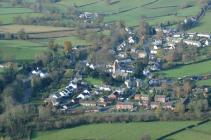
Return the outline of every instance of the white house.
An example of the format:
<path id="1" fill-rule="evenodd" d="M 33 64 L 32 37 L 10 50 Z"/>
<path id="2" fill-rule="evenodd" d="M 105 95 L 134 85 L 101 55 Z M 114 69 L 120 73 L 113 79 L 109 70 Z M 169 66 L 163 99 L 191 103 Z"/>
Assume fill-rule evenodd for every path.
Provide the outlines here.
<path id="1" fill-rule="evenodd" d="M 211 35 L 209 34 L 204 34 L 200 33 L 196 35 L 199 37 L 203 37 L 204 38 L 211 39 Z"/>
<path id="2" fill-rule="evenodd" d="M 199 47 L 203 46 L 202 45 L 201 42 L 197 41 L 189 40 L 184 40 L 183 42 L 188 45 Z"/>
<path id="3" fill-rule="evenodd" d="M 151 50 L 150 53 L 153 54 L 157 54 L 157 50 Z"/>
<path id="4" fill-rule="evenodd" d="M 129 37 L 128 39 L 128 43 L 133 44 L 136 42 L 134 40 L 133 37 Z"/>

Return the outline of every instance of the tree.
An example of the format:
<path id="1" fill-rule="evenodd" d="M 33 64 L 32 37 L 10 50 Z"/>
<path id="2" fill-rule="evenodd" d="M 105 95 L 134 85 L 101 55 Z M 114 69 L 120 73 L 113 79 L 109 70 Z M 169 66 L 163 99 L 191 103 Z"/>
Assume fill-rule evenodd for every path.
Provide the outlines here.
<path id="1" fill-rule="evenodd" d="M 138 61 L 134 63 L 136 64 L 135 65 L 134 76 L 139 77 L 143 75 L 143 72 L 145 65 L 142 61 Z"/>
<path id="2" fill-rule="evenodd" d="M 50 117 L 51 115 L 51 108 L 49 107 L 39 106 L 38 108 L 39 114 L 39 118 L 42 119 L 46 119 Z"/>
<path id="3" fill-rule="evenodd" d="M 202 8 L 206 7 L 207 5 L 211 3 L 211 0 L 199 0 L 199 2 Z"/>
<path id="4" fill-rule="evenodd" d="M 7 32 L 6 32 L 4 36 L 5 39 L 7 40 L 11 40 L 12 38 L 12 37 L 11 33 Z"/>
<path id="5" fill-rule="evenodd" d="M 64 44 L 64 50 L 65 54 L 67 54 L 71 51 L 72 47 L 72 45 L 71 41 L 65 41 Z"/>
<path id="6" fill-rule="evenodd" d="M 151 140 L 151 136 L 148 134 L 143 136 L 142 135 L 141 140 Z"/>
<path id="7" fill-rule="evenodd" d="M 50 41 L 49 39 L 48 46 L 49 49 L 54 51 L 55 53 L 57 51 L 58 47 L 57 43 L 56 45 L 55 42 L 52 38 Z"/>
<path id="8" fill-rule="evenodd" d="M 180 102 L 176 104 L 175 108 L 175 112 L 180 113 L 178 114 L 183 114 L 185 112 L 185 108 L 184 104 L 183 104 Z"/>
<path id="9" fill-rule="evenodd" d="M 32 76 L 31 82 L 31 86 L 34 92 L 36 92 L 40 90 L 41 88 L 41 86 L 42 82 L 40 77 L 38 76 Z"/>
<path id="10" fill-rule="evenodd" d="M 26 30 L 22 29 L 21 30 L 17 32 L 17 35 L 18 39 L 27 40 L 28 38 L 28 34 L 24 31 Z"/>
<path id="11" fill-rule="evenodd" d="M 190 81 L 185 81 L 183 85 L 183 89 L 186 97 L 189 93 L 190 93 L 192 89 L 192 85 Z"/>

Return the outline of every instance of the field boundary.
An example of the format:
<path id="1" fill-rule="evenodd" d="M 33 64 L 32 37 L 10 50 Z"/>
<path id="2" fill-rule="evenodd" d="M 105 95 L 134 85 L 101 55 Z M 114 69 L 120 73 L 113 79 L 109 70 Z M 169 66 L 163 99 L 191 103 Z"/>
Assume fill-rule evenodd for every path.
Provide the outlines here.
<path id="1" fill-rule="evenodd" d="M 207 123 L 210 122 L 210 119 L 206 119 L 206 120 L 200 122 L 194 125 L 190 125 L 188 126 L 175 131 L 167 134 L 156 139 L 157 140 L 164 140 L 164 139 L 177 134 L 184 131 L 189 130 L 193 130 L 191 129 Z"/>

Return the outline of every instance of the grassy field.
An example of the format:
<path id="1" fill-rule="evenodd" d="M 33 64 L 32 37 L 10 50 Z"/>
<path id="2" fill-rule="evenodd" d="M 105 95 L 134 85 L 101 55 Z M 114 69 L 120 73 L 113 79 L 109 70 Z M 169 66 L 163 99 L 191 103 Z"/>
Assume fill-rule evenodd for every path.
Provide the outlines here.
<path id="1" fill-rule="evenodd" d="M 210 140 L 211 138 L 211 122 L 208 123 L 195 128 L 187 130 L 177 134 L 178 135 L 175 135 L 171 137 L 169 137 L 169 140 L 178 140 L 182 138 L 182 139 L 187 140 Z"/>
<path id="2" fill-rule="evenodd" d="M 63 45 L 65 41 L 71 41 L 74 46 L 77 45 L 90 45 L 93 43 L 91 41 L 83 40 L 75 36 L 70 36 L 72 37 L 63 37 L 55 39 L 55 42 L 61 45 Z"/>
<path id="3" fill-rule="evenodd" d="M 6 61 L 10 61 L 19 60 L 17 61 L 24 60 L 33 60 L 38 53 L 42 52 L 47 50 L 47 47 L 43 47 L 42 45 L 35 43 L 29 42 L 31 41 L 15 40 L 0 40 L 0 58 L 1 58 Z"/>
<path id="4" fill-rule="evenodd" d="M 0 14 L 0 20 L 2 24 L 9 24 L 13 23 L 14 16 L 15 17 L 20 16 L 24 18 L 29 17 L 40 17 L 44 15 L 40 13 L 23 13 L 21 14 Z"/>
<path id="5" fill-rule="evenodd" d="M 23 13 L 32 13 L 34 12 L 30 9 L 26 8 L 14 8 L 16 7 L 11 8 L 7 8 L 1 7 L 0 10 L 0 14 L 12 14 L 16 13 L 14 14 Z"/>
<path id="6" fill-rule="evenodd" d="M 120 0 L 120 1 L 114 4 L 109 5 L 106 1 L 98 1 L 92 4 L 87 5 L 80 7 L 80 10 L 85 11 L 96 13 L 102 13 L 107 15 L 105 18 L 105 22 L 110 22 L 122 20 L 125 21 L 128 26 L 133 26 L 138 25 L 140 21 L 142 16 L 144 16 L 148 17 L 148 21 L 152 24 L 154 25 L 163 22 L 172 21 L 170 20 L 176 21 L 180 20 L 179 21 L 183 20 L 186 16 L 192 16 L 197 14 L 200 9 L 197 0 L 162 0 L 154 1 L 156 0 L 134 0 L 129 2 L 126 0 Z M 193 7 L 189 8 L 181 9 L 179 8 L 182 3 L 188 3 L 193 4 Z M 62 2 L 67 4 L 68 2 L 64 0 Z M 78 1 L 82 2 L 82 0 Z"/>
<path id="7" fill-rule="evenodd" d="M 210 60 L 203 62 L 194 64 L 190 64 L 190 65 L 183 66 L 176 68 L 160 72 L 164 74 L 164 76 L 169 77 L 173 77 L 177 78 L 185 76 L 198 75 L 209 73 L 211 73 L 211 68 L 210 70 L 211 64 L 211 60 Z"/>
<path id="8" fill-rule="evenodd" d="M 197 85 L 202 86 L 211 86 L 211 79 L 207 80 L 202 80 L 198 82 L 197 81 Z"/>
<path id="9" fill-rule="evenodd" d="M 85 81 L 93 85 L 102 85 L 103 84 L 102 80 L 90 77 L 86 78 L 85 77 Z"/>
<path id="10" fill-rule="evenodd" d="M 72 1 L 68 0 L 63 0 L 60 2 L 58 3 L 65 6 L 75 5 L 77 6 L 81 6 L 89 4 L 98 1 L 96 0 L 70 0 Z"/>
<path id="11" fill-rule="evenodd" d="M 200 24 L 200 25 L 195 28 L 194 28 L 190 31 L 197 32 L 210 32 L 211 34 L 211 26 L 210 28 L 211 22 L 211 17 L 210 19 L 211 15 L 211 11 L 208 11 L 205 16 L 202 20 Z"/>
<path id="12" fill-rule="evenodd" d="M 99 124 L 87 125 L 70 129 L 64 129 L 60 130 L 43 132 L 39 132 L 34 134 L 32 140 L 48 140 L 46 139 L 53 140 L 59 140 L 57 139 L 66 140 L 77 140 L 88 139 L 105 140 L 103 139 L 110 140 L 139 140 L 142 136 L 147 134 L 151 135 L 152 139 L 155 139 L 161 136 L 166 134 L 184 127 L 188 125 L 196 123 L 197 122 L 189 121 L 185 122 L 179 121 L 181 122 L 154 122 L 130 123 L 124 124 L 126 123 L 105 124 Z"/>
<path id="13" fill-rule="evenodd" d="M 22 18 L 31 17 L 39 17 L 44 15 L 40 13 L 35 13 L 32 9 L 20 7 L 19 6 L 15 7 L 12 6 L 11 3 L 7 2 L 0 2 L 0 22 L 3 24 L 12 24 L 14 19 L 14 17 L 16 17 L 21 16 Z"/>
<path id="14" fill-rule="evenodd" d="M 6 32 L 15 33 L 21 30 L 22 29 L 24 29 L 25 32 L 30 33 L 36 33 L 45 32 L 49 32 L 62 31 L 71 30 L 71 28 L 60 27 L 46 26 L 29 25 L 6 25 L 4 26 L 0 26 L 0 32 Z"/>

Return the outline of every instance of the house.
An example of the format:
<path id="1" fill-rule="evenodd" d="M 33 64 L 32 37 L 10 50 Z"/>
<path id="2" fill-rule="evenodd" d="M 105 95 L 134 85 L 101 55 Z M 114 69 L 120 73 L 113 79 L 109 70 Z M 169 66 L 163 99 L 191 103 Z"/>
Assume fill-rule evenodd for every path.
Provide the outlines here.
<path id="1" fill-rule="evenodd" d="M 174 104 L 174 102 L 168 102 L 164 103 L 162 107 L 164 108 L 162 109 L 170 110 L 174 110 L 175 109 Z"/>
<path id="2" fill-rule="evenodd" d="M 182 42 L 183 38 L 175 38 L 167 37 L 166 39 L 168 43 L 177 44 Z"/>
<path id="3" fill-rule="evenodd" d="M 156 102 L 162 103 L 166 103 L 168 101 L 168 97 L 165 96 L 167 95 L 155 95 L 154 100 Z"/>
<path id="4" fill-rule="evenodd" d="M 93 70 L 95 70 L 95 66 L 92 64 L 86 63 L 86 66 Z"/>
<path id="5" fill-rule="evenodd" d="M 147 57 L 147 53 L 144 51 L 138 51 L 137 54 L 138 58 L 143 58 Z"/>
<path id="6" fill-rule="evenodd" d="M 211 44 L 207 39 L 204 44 L 207 46 L 211 45 Z"/>
<path id="7" fill-rule="evenodd" d="M 211 35 L 209 34 L 204 34 L 200 33 L 196 35 L 199 37 L 204 38 L 211 39 Z"/>
<path id="8" fill-rule="evenodd" d="M 48 73 L 46 73 L 42 72 L 38 67 L 37 70 L 33 70 L 32 73 L 31 71 L 32 75 L 40 76 L 38 77 L 44 78 L 48 76 Z"/>
<path id="9" fill-rule="evenodd" d="M 141 106 L 148 107 L 149 103 L 150 103 L 150 99 L 149 95 L 141 95 L 140 104 Z"/>
<path id="10" fill-rule="evenodd" d="M 132 36 L 131 35 L 128 39 L 128 43 L 130 44 L 134 44 L 135 42 Z"/>
<path id="11" fill-rule="evenodd" d="M 118 102 L 115 107 L 116 110 L 133 110 L 133 103 L 129 102 Z"/>
<path id="12" fill-rule="evenodd" d="M 104 107 L 105 107 L 109 104 L 106 102 L 99 102 L 98 101 L 97 106 Z"/>
<path id="13" fill-rule="evenodd" d="M 158 52 L 158 51 L 153 49 L 153 50 L 150 51 L 151 54 L 157 54 Z"/>
<path id="14" fill-rule="evenodd" d="M 136 101 L 140 101 L 141 99 L 141 95 L 140 94 L 136 94 L 134 97 L 135 102 Z"/>
<path id="15" fill-rule="evenodd" d="M 188 45 L 199 47 L 203 46 L 202 45 L 201 42 L 197 41 L 189 40 L 185 40 L 182 42 Z"/>
<path id="16" fill-rule="evenodd" d="M 147 76 L 147 75 L 151 74 L 150 73 L 149 69 L 144 69 L 143 71 L 143 75 Z"/>
<path id="17" fill-rule="evenodd" d="M 96 102 L 94 101 L 90 101 L 80 100 L 79 103 L 80 105 L 88 107 L 93 107 L 97 106 Z"/>
<path id="18" fill-rule="evenodd" d="M 79 18 L 92 19 L 94 16 L 95 15 L 89 12 L 84 12 L 84 13 L 79 15 Z"/>
<path id="19" fill-rule="evenodd" d="M 134 68 L 131 62 L 131 59 L 125 59 L 120 61 L 116 60 L 115 60 L 112 66 L 112 76 L 113 78 L 120 77 L 125 77 L 125 79 L 128 75 L 133 73 L 134 72 Z"/>
<path id="20" fill-rule="evenodd" d="M 149 85 L 152 86 L 159 86 L 161 83 L 162 82 L 158 79 L 152 79 L 149 81 Z"/>
<path id="21" fill-rule="evenodd" d="M 141 95 L 141 96 L 140 100 L 143 101 L 150 101 L 150 99 L 149 95 Z"/>
<path id="22" fill-rule="evenodd" d="M 155 109 L 159 107 L 161 105 L 157 102 L 152 102 L 151 101 L 150 106 L 151 109 Z"/>
<path id="23" fill-rule="evenodd" d="M 108 99 L 112 101 L 113 100 L 117 100 L 119 96 L 120 95 L 116 92 L 115 92 L 108 96 Z"/>
<path id="24" fill-rule="evenodd" d="M 156 40 L 151 44 L 158 46 L 162 45 L 163 44 L 162 40 Z"/>
<path id="25" fill-rule="evenodd" d="M 98 99 L 98 103 L 104 103 L 108 101 L 108 97 L 104 96 L 106 97 L 101 97 Z"/>
<path id="26" fill-rule="evenodd" d="M 76 97 L 79 99 L 84 99 L 82 100 L 90 98 L 91 96 L 89 91 L 88 90 L 84 90 L 83 93 L 80 94 Z"/>

